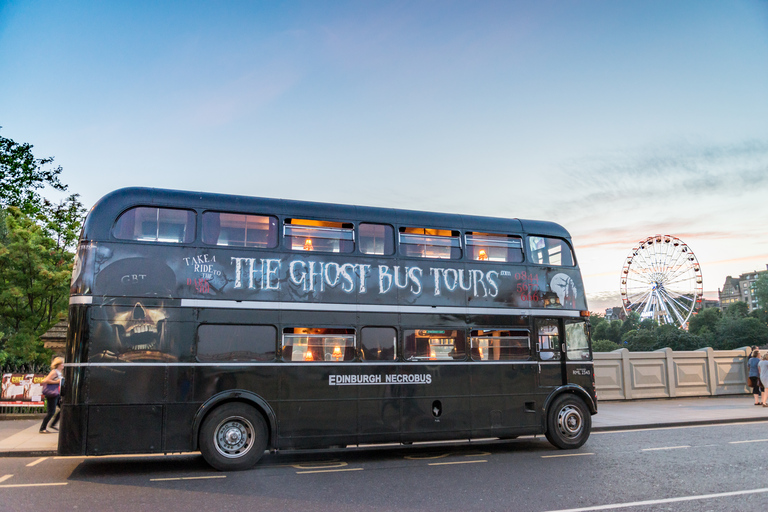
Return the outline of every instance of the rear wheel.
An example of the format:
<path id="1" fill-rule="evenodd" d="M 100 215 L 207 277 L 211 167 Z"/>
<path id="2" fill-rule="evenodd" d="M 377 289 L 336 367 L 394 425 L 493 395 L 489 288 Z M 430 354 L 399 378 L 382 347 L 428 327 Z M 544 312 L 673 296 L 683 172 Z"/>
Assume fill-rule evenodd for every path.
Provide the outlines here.
<path id="1" fill-rule="evenodd" d="M 211 466 L 222 471 L 244 470 L 253 466 L 261 457 L 266 449 L 268 437 L 267 424 L 263 417 L 257 410 L 250 406 L 242 403 L 229 403 L 215 408 L 204 421 L 200 430 L 199 443 L 202 455 Z"/>
<path id="2" fill-rule="evenodd" d="M 560 449 L 574 449 L 583 445 L 589 437 L 591 428 L 591 416 L 584 401 L 574 395 L 564 394 L 555 399 L 547 414 L 547 429 L 546 436 L 549 442 Z"/>

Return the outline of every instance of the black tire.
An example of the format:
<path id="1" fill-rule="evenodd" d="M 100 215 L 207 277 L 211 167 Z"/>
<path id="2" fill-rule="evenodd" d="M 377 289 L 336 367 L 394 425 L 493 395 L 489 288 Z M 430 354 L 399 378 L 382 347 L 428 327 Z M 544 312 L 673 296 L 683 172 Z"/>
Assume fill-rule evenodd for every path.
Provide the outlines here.
<path id="1" fill-rule="evenodd" d="M 547 427 L 546 436 L 549 442 L 559 449 L 573 449 L 581 447 L 588 439 L 591 429 L 591 414 L 583 400 L 573 394 L 563 394 L 556 398 L 547 412 Z"/>
<path id="2" fill-rule="evenodd" d="M 204 459 L 215 469 L 223 471 L 233 471 L 249 469 L 261 458 L 266 448 L 268 439 L 268 431 L 265 419 L 254 407 L 241 403 L 228 403 L 214 409 L 204 420 L 199 433 L 199 446 Z"/>

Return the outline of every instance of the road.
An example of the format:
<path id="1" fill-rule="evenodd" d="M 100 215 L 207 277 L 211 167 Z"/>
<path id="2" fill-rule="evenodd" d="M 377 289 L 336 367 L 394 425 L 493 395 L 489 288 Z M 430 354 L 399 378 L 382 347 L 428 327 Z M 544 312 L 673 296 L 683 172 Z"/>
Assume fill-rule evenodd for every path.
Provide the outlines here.
<path id="1" fill-rule="evenodd" d="M 765 510 L 768 505 L 768 422 L 594 433 L 585 446 L 575 451 L 554 450 L 543 438 L 522 438 L 505 442 L 376 449 L 266 455 L 253 470 L 231 473 L 214 472 L 196 454 L 162 457 L 68 458 L 53 457 L 0 459 L 0 502 L 3 510 L 25 511 L 56 510 L 171 510 L 368 511 L 527 511 L 538 512 L 570 510 L 715 511 Z"/>

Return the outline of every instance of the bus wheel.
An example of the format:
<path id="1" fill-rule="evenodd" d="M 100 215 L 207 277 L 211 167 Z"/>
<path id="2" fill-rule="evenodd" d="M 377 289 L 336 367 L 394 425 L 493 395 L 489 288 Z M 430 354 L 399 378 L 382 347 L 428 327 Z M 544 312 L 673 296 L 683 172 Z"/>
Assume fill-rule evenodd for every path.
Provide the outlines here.
<path id="1" fill-rule="evenodd" d="M 200 430 L 199 443 L 202 454 L 206 461 L 214 468 L 223 471 L 243 470 L 252 467 L 261 457 L 266 449 L 268 436 L 266 423 L 262 415 L 252 407 L 241 403 L 227 403 L 215 409 L 204 421 Z"/>
<path id="2" fill-rule="evenodd" d="M 547 414 L 547 429 L 546 436 L 549 442 L 560 449 L 574 449 L 583 445 L 589 437 L 591 428 L 591 417 L 583 400 L 571 394 L 563 394 L 554 401 Z"/>

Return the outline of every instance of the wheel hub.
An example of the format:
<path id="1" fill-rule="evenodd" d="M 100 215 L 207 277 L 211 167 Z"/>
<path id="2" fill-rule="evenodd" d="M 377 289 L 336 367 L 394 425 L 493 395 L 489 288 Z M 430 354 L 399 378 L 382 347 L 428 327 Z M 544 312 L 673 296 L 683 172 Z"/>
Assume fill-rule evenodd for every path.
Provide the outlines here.
<path id="1" fill-rule="evenodd" d="M 581 432 L 583 428 L 583 419 L 580 411 L 574 406 L 569 405 L 562 408 L 558 416 L 558 426 L 561 433 L 568 438 L 573 438 L 578 436 Z"/>
<path id="2" fill-rule="evenodd" d="M 215 446 L 218 452 L 224 456 L 230 458 L 240 457 L 249 451 L 254 442 L 253 436 L 254 428 L 245 418 L 228 418 L 222 422 L 216 430 L 214 436 Z"/>

